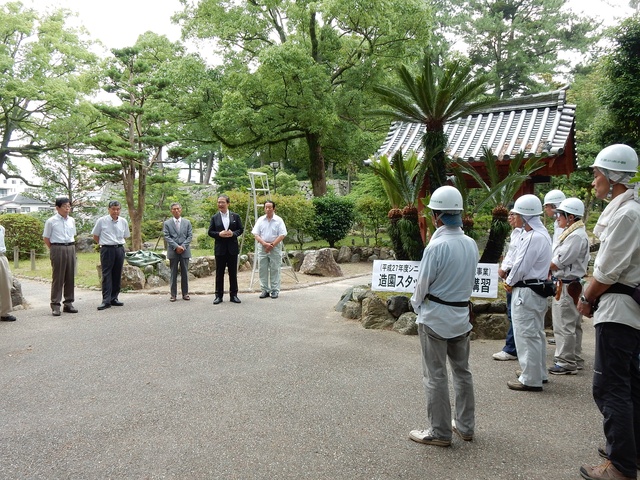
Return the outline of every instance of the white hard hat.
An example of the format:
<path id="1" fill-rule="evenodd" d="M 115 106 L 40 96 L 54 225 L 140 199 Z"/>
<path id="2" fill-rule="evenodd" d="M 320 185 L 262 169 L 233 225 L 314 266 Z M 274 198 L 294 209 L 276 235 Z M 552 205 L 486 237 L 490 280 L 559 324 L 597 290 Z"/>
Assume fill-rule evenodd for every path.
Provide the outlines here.
<path id="1" fill-rule="evenodd" d="M 525 194 L 518 198 L 515 202 L 514 206 L 511 211 L 521 215 L 528 216 L 541 215 L 543 210 L 540 200 L 537 196 L 530 194 Z"/>
<path id="2" fill-rule="evenodd" d="M 579 217 L 583 217 L 585 208 L 583 202 L 579 199 L 574 197 L 570 197 L 561 202 L 559 206 L 556 209 L 556 211 L 561 211 Z"/>
<path id="3" fill-rule="evenodd" d="M 463 209 L 463 201 L 462 196 L 456 188 L 451 186 L 442 186 L 435 190 L 431 196 L 427 207 L 433 210 L 441 211 L 445 213 L 450 213 L 455 214 L 460 213 Z"/>
<path id="4" fill-rule="evenodd" d="M 607 147 L 600 151 L 591 167 L 598 167 L 613 171 L 636 173 L 638 166 L 638 157 L 634 149 L 627 145 L 621 144 L 615 144 Z"/>
<path id="5" fill-rule="evenodd" d="M 565 194 L 561 191 L 556 189 L 550 191 L 544 196 L 543 205 L 551 204 L 555 206 L 559 205 L 566 198 Z"/>

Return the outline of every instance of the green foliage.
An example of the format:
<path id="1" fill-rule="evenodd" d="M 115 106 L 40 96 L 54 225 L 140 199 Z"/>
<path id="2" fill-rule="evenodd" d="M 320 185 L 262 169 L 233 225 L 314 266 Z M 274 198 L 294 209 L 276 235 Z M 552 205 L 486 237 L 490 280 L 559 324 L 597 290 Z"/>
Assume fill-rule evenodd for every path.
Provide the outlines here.
<path id="1" fill-rule="evenodd" d="M 379 240 L 378 236 L 381 227 L 386 224 L 387 219 L 388 203 L 382 198 L 369 195 L 362 195 L 357 198 L 355 202 L 355 208 L 356 220 L 362 224 L 363 236 L 366 228 L 370 229 L 373 234 L 375 245 L 378 245 Z"/>
<path id="2" fill-rule="evenodd" d="M 615 30 L 612 38 L 614 45 L 612 52 L 605 58 L 604 65 L 605 82 L 601 84 L 599 95 L 601 102 L 609 116 L 609 122 L 606 129 L 602 129 L 600 139 L 603 146 L 614 143 L 625 143 L 637 149 L 640 145 L 640 16 L 636 15 L 625 20 Z"/>
<path id="3" fill-rule="evenodd" d="M 71 12 L 60 9 L 43 15 L 18 2 L 0 4 L 0 69 L 2 73 L 0 84 L 0 169 L 19 175 L 19 169 L 11 163 L 11 158 L 23 157 L 35 164 L 43 152 L 63 146 L 59 138 L 49 136 L 50 131 L 55 128 L 56 123 L 65 119 L 81 105 L 80 97 L 85 93 L 91 93 L 93 86 L 89 76 L 89 69 L 96 63 L 97 57 L 88 50 L 90 46 L 78 30 L 66 27 Z"/>
<path id="4" fill-rule="evenodd" d="M 376 104 L 370 89 L 403 59 L 417 59 L 428 43 L 432 31 L 431 8 L 422 0 L 407 0 L 400 2 L 373 0 L 365 5 L 343 0 L 332 2 L 271 2 L 268 6 L 248 0 L 229 2 L 221 0 L 206 0 L 188 5 L 179 17 L 185 37 L 211 39 L 218 50 L 212 52 L 222 58 L 224 74 L 206 91 L 207 105 L 197 113 L 204 116 L 202 123 L 210 125 L 218 139 L 235 154 L 259 149 L 262 158 L 283 159 L 282 165 L 305 169 L 312 183 L 314 195 L 321 196 L 326 192 L 326 157 L 335 165 L 346 165 L 366 152 L 374 152 L 388 128 L 364 116 L 364 112 Z"/>
<path id="5" fill-rule="evenodd" d="M 444 19 L 441 35 L 463 40 L 469 47 L 469 56 L 472 63 L 488 73 L 496 98 L 507 98 L 519 95 L 539 92 L 548 89 L 551 76 L 571 66 L 569 60 L 586 53 L 599 39 L 597 21 L 574 13 L 566 7 L 566 1 L 550 0 L 436 0 L 435 7 Z"/>
<path id="6" fill-rule="evenodd" d="M 374 110 L 372 114 L 389 117 L 398 121 L 423 124 L 425 128 L 425 133 L 423 138 L 424 150 L 423 160 L 424 168 L 428 168 L 430 188 L 432 192 L 446 182 L 446 160 L 444 152 L 447 141 L 444 134 L 444 124 L 459 118 L 464 117 L 482 108 L 495 103 L 495 99 L 481 97 L 487 90 L 487 76 L 473 76 L 471 63 L 459 60 L 449 61 L 440 68 L 440 60 L 437 55 L 428 52 L 422 60 L 420 73 L 415 77 L 407 65 L 397 69 L 402 84 L 400 88 L 379 85 L 374 89 L 384 104 L 391 108 Z"/>
<path id="7" fill-rule="evenodd" d="M 141 227 L 142 232 L 143 240 L 156 239 L 163 235 L 163 222 L 160 220 L 144 220 Z"/>
<path id="8" fill-rule="evenodd" d="M 336 242 L 346 237 L 352 227 L 354 219 L 354 207 L 352 201 L 344 197 L 339 197 L 332 195 L 328 195 L 323 197 L 316 197 L 312 200 L 315 212 L 315 231 L 317 237 L 327 241 L 330 247 L 334 248 Z"/>
<path id="9" fill-rule="evenodd" d="M 214 247 L 215 240 L 211 237 L 206 232 L 196 236 L 197 249 L 205 249 L 213 251 Z M 208 230 L 208 225 L 207 228 Z"/>
<path id="10" fill-rule="evenodd" d="M 301 195 L 284 196 L 278 194 L 271 197 L 276 203 L 276 213 L 284 220 L 288 233 L 285 243 L 294 243 L 298 245 L 300 250 L 306 239 L 311 238 L 314 232 L 314 210 L 312 202 L 306 199 Z"/>
<path id="11" fill-rule="evenodd" d="M 243 190 L 250 187 L 250 181 L 247 172 L 248 171 L 246 162 L 244 160 L 227 158 L 219 162 L 217 171 L 214 178 L 215 183 L 219 191 Z"/>
<path id="12" fill-rule="evenodd" d="M 403 217 L 398 222 L 398 228 L 400 232 L 400 237 L 405 255 L 406 255 L 408 260 L 421 260 L 423 254 L 424 246 L 421 235 L 417 216 L 413 216 L 409 217 Z"/>
<path id="13" fill-rule="evenodd" d="M 19 247 L 20 259 L 29 259 L 32 248 L 38 254 L 44 253 L 46 248 L 43 241 L 42 236 L 44 225 L 40 220 L 29 215 L 17 214 L 2 214 L 0 217 L 0 224 L 5 227 L 5 243 L 8 253 L 11 254 L 15 246 Z"/>

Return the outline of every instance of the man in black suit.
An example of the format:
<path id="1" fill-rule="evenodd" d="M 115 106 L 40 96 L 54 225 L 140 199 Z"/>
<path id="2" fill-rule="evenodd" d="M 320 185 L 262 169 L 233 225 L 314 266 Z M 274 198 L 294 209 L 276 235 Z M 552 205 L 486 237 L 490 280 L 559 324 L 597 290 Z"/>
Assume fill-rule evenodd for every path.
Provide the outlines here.
<path id="1" fill-rule="evenodd" d="M 239 251 L 238 238 L 243 232 L 243 228 L 240 217 L 236 213 L 229 211 L 229 207 L 230 201 L 228 195 L 220 195 L 217 200 L 219 212 L 214 215 L 211 220 L 208 235 L 215 239 L 216 278 L 215 291 L 215 298 L 212 304 L 216 305 L 222 302 L 224 291 L 224 276 L 225 268 L 228 268 L 230 287 L 230 301 L 234 303 L 242 303 L 238 297 L 237 268 Z"/>
<path id="2" fill-rule="evenodd" d="M 175 303 L 177 295 L 177 280 L 178 266 L 180 266 L 181 278 L 181 291 L 183 300 L 190 300 L 188 292 L 188 266 L 191 255 L 190 246 L 192 239 L 192 226 L 189 220 L 181 217 L 182 209 L 180 203 L 172 203 L 171 208 L 172 218 L 165 221 L 163 227 L 163 232 L 165 240 L 167 244 L 167 256 L 170 262 L 171 273 L 170 280 L 170 301 Z"/>

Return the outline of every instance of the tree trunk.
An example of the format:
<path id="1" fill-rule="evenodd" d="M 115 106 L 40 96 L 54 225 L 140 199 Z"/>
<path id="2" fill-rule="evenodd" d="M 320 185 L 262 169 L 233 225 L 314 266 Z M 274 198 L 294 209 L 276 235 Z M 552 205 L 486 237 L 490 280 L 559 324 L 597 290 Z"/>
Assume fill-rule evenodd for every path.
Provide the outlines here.
<path id="1" fill-rule="evenodd" d="M 499 262 L 502 255 L 505 243 L 508 233 L 508 228 L 504 225 L 499 225 L 499 223 L 504 221 L 493 218 L 487 243 L 480 259 L 478 263 L 487 263 L 494 264 Z"/>
<path id="2" fill-rule="evenodd" d="M 308 174 L 311 181 L 313 195 L 316 197 L 320 197 L 325 195 L 327 191 L 326 182 L 325 163 L 321 146 L 319 140 L 319 134 L 306 133 L 307 144 L 309 149 L 309 158 L 310 162 Z"/>

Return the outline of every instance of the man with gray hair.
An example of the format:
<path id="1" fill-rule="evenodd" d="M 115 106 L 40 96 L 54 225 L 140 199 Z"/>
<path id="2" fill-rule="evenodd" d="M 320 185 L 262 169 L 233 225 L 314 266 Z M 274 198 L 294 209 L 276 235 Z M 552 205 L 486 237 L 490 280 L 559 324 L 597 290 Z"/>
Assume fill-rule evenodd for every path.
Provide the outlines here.
<path id="1" fill-rule="evenodd" d="M 417 320 L 422 356 L 423 380 L 427 402 L 427 413 L 431 428 L 424 430 L 411 430 L 409 437 L 415 442 L 443 447 L 451 446 L 452 433 L 456 433 L 465 441 L 472 441 L 475 427 L 475 404 L 472 375 L 469 366 L 470 339 L 469 335 L 472 328 L 470 321 L 470 299 L 475 282 L 475 276 L 479 255 L 476 242 L 464 234 L 462 227 L 463 200 L 459 190 L 450 186 L 444 186 L 434 190 L 428 206 L 432 211 L 432 220 L 436 229 L 425 249 L 419 268 L 415 292 L 411 298 L 411 304 L 418 315 Z M 452 420 L 448 385 L 447 358 L 451 367 L 455 393 L 455 414 Z"/>
<path id="2" fill-rule="evenodd" d="M 170 301 L 175 303 L 177 295 L 177 282 L 178 266 L 180 267 L 181 285 L 181 292 L 183 300 L 191 300 L 188 291 L 188 267 L 191 256 L 190 245 L 193 235 L 192 226 L 189 220 L 181 217 L 182 209 L 180 203 L 172 203 L 171 208 L 172 218 L 166 220 L 163 225 L 163 233 L 167 246 L 167 254 L 170 264 Z"/>
<path id="3" fill-rule="evenodd" d="M 582 315 L 594 318 L 596 338 L 592 394 L 596 403 L 603 416 L 603 428 L 606 441 L 605 447 L 597 450 L 607 460 L 596 466 L 581 466 L 580 472 L 584 479 L 636 479 L 640 448 L 640 361 L 640 200 L 638 196 L 639 183 L 630 183 L 638 168 L 638 158 L 635 150 L 626 145 L 616 144 L 605 148 L 598 154 L 592 167 L 594 176 L 592 185 L 599 200 L 611 200 L 598 219 L 594 232 L 601 242 L 594 264 L 593 275 L 580 299 L 578 309 Z"/>

